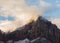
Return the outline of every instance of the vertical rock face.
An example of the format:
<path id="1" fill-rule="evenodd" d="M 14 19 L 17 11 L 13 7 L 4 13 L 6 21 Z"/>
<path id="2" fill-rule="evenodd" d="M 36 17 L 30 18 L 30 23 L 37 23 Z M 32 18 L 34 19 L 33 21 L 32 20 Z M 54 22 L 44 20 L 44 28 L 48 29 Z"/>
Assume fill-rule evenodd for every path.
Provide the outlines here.
<path id="1" fill-rule="evenodd" d="M 52 43 L 60 43 L 59 39 L 60 41 L 60 31 L 54 23 L 53 25 L 50 21 L 43 19 L 45 18 L 39 17 L 37 17 L 39 18 L 35 21 L 30 22 L 29 24 L 25 25 L 24 26 L 17 29 L 17 30 L 10 33 L 4 34 L 6 33 L 2 33 L 0 30 L 0 41 L 3 41 L 5 43 L 10 40 L 12 40 L 12 43 L 14 43 L 16 41 L 22 40 L 26 39 L 26 38 L 30 40 L 30 41 L 35 39 L 39 37 L 41 37 L 39 39 L 33 42 L 33 43 L 37 42 L 36 43 L 38 42 L 41 43 L 39 42 L 44 43 L 49 43 L 47 42 Z"/>

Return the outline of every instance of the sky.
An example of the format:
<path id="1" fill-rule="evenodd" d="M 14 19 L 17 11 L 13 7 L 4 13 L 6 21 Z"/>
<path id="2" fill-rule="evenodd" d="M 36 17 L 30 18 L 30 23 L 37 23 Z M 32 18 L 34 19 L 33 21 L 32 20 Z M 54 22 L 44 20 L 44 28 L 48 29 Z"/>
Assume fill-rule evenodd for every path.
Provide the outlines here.
<path id="1" fill-rule="evenodd" d="M 53 23 L 53 24 L 56 24 L 58 26 L 58 28 L 60 28 L 60 0 L 28 0 L 27 4 L 28 3 L 28 5 L 30 5 L 30 6 L 37 6 L 38 8 L 41 8 L 42 7 L 42 9 L 44 9 L 45 11 L 42 14 L 43 17 L 44 17 Z M 47 9 L 45 9 L 46 7 Z M 50 6 L 49 6 L 50 5 Z M 46 6 L 47 6 L 47 7 Z"/>
<path id="2" fill-rule="evenodd" d="M 60 0 L 26 0 L 26 4 L 28 4 L 28 6 L 36 6 L 36 7 L 40 8 L 41 6 L 40 4 L 41 4 L 41 2 L 44 2 L 48 4 L 51 4 L 51 6 L 47 10 L 45 10 L 45 12 L 43 13 L 44 18 L 46 16 L 46 17 L 51 17 L 51 18 L 60 18 Z M 42 6 L 45 7 L 45 6 Z M 0 8 L 2 8 L 0 7 Z M 1 9 L 0 10 L 1 10 Z"/>
<path id="3" fill-rule="evenodd" d="M 47 12 L 46 10 L 44 14 L 43 12 L 43 16 L 48 16 L 54 18 L 60 18 L 60 0 L 29 0 L 27 1 L 28 5 L 32 6 L 32 5 L 36 6 L 41 7 L 40 2 L 44 2 L 50 4 L 52 5 L 47 9 Z"/>
<path id="4" fill-rule="evenodd" d="M 59 27 L 57 28 L 60 28 L 60 0 L 0 0 L 0 29 L 5 32 L 11 31 L 9 32 L 11 32 L 17 29 L 17 27 L 23 26 L 24 25 L 28 23 L 33 20 L 36 21 L 36 20 L 38 16 L 42 16 L 49 20 L 50 21 L 54 24 L 55 24 Z M 12 20 L 13 20 L 13 21 L 12 22 Z"/>
<path id="5" fill-rule="evenodd" d="M 42 16 L 44 17 L 53 23 L 53 24 L 56 24 L 60 30 L 60 0 L 0 0 L 0 30 L 6 33 L 15 31 L 18 27 L 25 25 L 27 23 L 30 21 L 34 19 L 36 19 L 36 16 L 39 15 L 39 16 Z M 38 14 L 36 15 L 36 14 Z M 31 19 L 32 18 L 32 19 Z M 2 21 L 1 21 L 2 20 Z M 28 22 L 27 21 L 28 21 Z"/>
<path id="6" fill-rule="evenodd" d="M 25 0 L 26 4 L 29 6 L 34 6 L 38 8 L 44 7 L 42 9 L 46 8 L 47 3 L 48 5 L 51 4 L 51 7 L 50 5 L 46 11 L 45 9 L 45 12 L 43 14 L 44 17 L 55 18 L 60 18 L 60 0 Z M 0 5 L 0 11 L 2 7 Z M 44 6 L 44 4 L 45 4 L 45 5 Z"/>

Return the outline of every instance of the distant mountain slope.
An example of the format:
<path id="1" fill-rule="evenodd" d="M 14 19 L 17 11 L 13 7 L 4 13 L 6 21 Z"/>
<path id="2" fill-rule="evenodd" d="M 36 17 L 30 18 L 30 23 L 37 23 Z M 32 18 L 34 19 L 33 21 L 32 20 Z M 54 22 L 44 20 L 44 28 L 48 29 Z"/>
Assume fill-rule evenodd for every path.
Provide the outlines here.
<path id="1" fill-rule="evenodd" d="M 0 41 L 3 41 L 5 43 L 9 40 L 13 40 L 12 43 L 14 43 L 14 41 L 17 41 L 26 39 L 26 38 L 30 40 L 31 41 L 39 37 L 40 37 L 40 42 L 42 39 L 43 38 L 44 38 L 48 40 L 50 41 L 48 42 L 55 43 L 60 43 L 60 31 L 55 24 L 53 24 L 49 21 L 45 19 L 42 17 L 38 17 L 37 21 L 33 21 L 26 25 L 17 29 L 17 30 L 10 33 L 4 34 L 6 33 L 2 33 L 0 30 Z M 34 42 L 35 42 L 35 41 L 34 40 Z"/>

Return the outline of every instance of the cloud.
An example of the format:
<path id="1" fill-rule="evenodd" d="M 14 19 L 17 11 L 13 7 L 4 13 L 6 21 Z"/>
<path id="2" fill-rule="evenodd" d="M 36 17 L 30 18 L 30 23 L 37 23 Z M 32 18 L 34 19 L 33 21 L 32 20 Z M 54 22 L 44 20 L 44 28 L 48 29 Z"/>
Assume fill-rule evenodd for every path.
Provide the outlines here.
<path id="1" fill-rule="evenodd" d="M 0 17 L 1 15 L 4 16 L 9 16 L 10 15 L 15 17 L 15 21 L 7 21 L 7 20 L 3 22 L 4 21 L 0 21 L 1 25 L 0 26 L 0 30 L 4 31 L 5 32 L 11 32 L 17 29 L 17 28 L 22 26 L 32 21 L 32 20 L 36 20 L 39 14 L 40 16 L 42 11 L 43 10 L 41 10 L 38 8 L 34 6 L 29 7 L 28 5 L 27 7 L 27 3 L 26 5 L 25 0 L 0 0 L 1 11 L 0 9 L 1 13 L 0 11 Z"/>
<path id="2" fill-rule="evenodd" d="M 60 18 L 57 18 L 53 19 L 50 20 L 54 25 L 55 23 L 60 30 Z"/>
<path id="3" fill-rule="evenodd" d="M 15 17 L 15 21 L 3 21 L 5 22 L 1 21 L 0 24 L 1 22 L 0 28 L 2 31 L 7 32 L 11 32 L 17 29 L 17 28 L 22 26 L 32 21 L 33 19 L 35 21 L 39 15 L 40 17 L 46 9 L 50 6 L 52 5 L 46 2 L 42 1 L 40 1 L 40 3 L 41 7 L 37 8 L 36 6 L 28 6 L 25 1 L 27 0 L 0 0 L 0 2 L 1 10 L 0 11 L 1 11 L 0 14 L 0 15 L 5 16 L 9 16 L 10 15 L 14 17 Z"/>
<path id="4" fill-rule="evenodd" d="M 42 0 L 40 0 L 40 5 L 41 7 L 45 7 L 46 8 L 51 6 L 51 4 Z"/>
<path id="5" fill-rule="evenodd" d="M 60 7 L 60 4 L 57 4 L 57 7 Z"/>
<path id="6" fill-rule="evenodd" d="M 42 14 L 47 11 L 51 6 L 52 8 L 52 4 L 44 1 L 42 0 L 40 0 L 40 10 L 41 8 L 43 12 L 42 13 Z"/>
<path id="7" fill-rule="evenodd" d="M 60 7 L 60 0 L 56 0 L 57 6 L 58 7 Z"/>

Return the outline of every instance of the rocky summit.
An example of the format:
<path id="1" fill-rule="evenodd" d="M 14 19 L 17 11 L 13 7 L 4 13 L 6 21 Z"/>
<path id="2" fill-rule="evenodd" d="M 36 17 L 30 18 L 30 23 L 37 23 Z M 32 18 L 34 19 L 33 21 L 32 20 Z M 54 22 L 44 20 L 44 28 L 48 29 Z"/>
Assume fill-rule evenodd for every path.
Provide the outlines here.
<path id="1" fill-rule="evenodd" d="M 21 43 L 60 43 L 60 31 L 58 27 L 54 24 L 53 24 L 49 21 L 45 19 L 42 17 L 37 17 L 39 18 L 35 21 L 33 21 L 27 24 L 22 27 L 18 27 L 16 31 L 5 33 L 3 33 L 0 29 L 0 43 L 2 41 L 4 43 L 8 43 L 10 42 L 7 41 L 12 40 L 12 42 L 9 43 L 17 43 L 15 42 L 18 41 L 26 39 L 29 41 L 27 42 L 28 41 L 22 42 L 18 42 Z"/>

